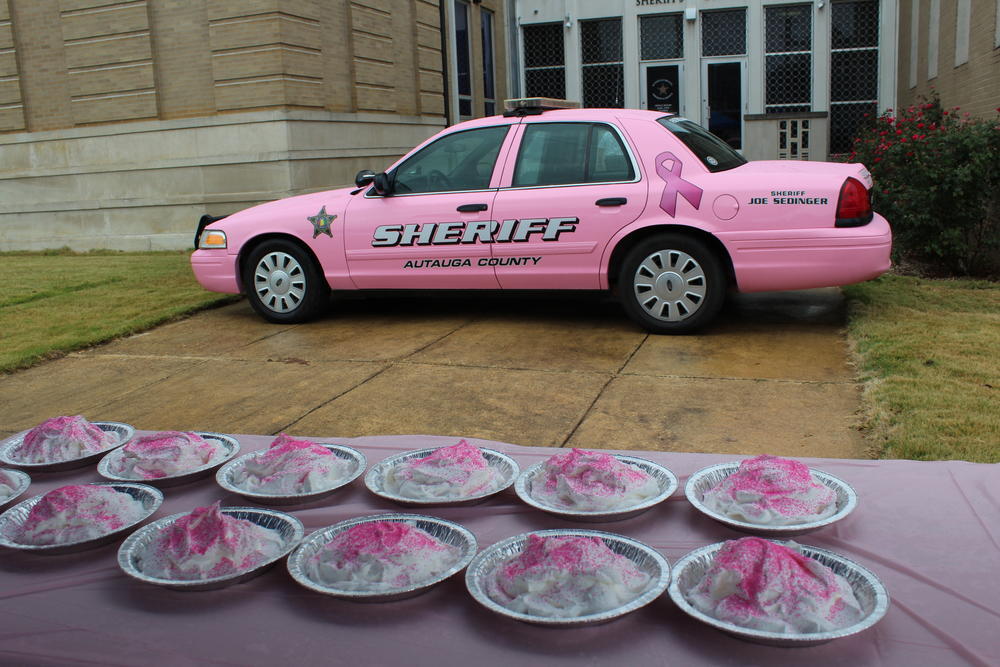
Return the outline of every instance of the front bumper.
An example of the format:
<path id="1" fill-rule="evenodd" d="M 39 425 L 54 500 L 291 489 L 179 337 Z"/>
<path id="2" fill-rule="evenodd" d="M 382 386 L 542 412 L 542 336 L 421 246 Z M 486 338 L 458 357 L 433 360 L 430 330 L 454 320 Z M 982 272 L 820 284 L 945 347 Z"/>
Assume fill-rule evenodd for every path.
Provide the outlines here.
<path id="1" fill-rule="evenodd" d="M 206 290 L 223 293 L 236 294 L 241 293 L 237 272 L 237 254 L 230 255 L 226 249 L 194 250 L 191 256 L 192 269 L 197 280 Z"/>

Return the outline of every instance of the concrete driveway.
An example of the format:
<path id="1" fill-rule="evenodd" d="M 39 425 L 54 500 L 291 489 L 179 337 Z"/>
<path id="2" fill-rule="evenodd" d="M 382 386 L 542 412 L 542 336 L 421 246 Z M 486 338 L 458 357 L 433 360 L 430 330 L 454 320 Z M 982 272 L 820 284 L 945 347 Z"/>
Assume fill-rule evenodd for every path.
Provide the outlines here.
<path id="1" fill-rule="evenodd" d="M 241 302 L 0 378 L 0 435 L 12 434 L 59 414 L 82 414 L 92 420 L 124 421 L 144 430 L 170 429 L 333 437 L 385 434 L 429 434 L 479 437 L 524 445 L 563 446 L 857 458 L 865 456 L 863 439 L 854 427 L 860 397 L 848 362 L 843 332 L 843 299 L 837 289 L 733 297 L 716 326 L 700 336 L 651 336 L 637 329 L 610 298 L 588 295 L 529 297 L 396 297 L 334 301 L 329 317 L 300 327 L 267 324 Z"/>

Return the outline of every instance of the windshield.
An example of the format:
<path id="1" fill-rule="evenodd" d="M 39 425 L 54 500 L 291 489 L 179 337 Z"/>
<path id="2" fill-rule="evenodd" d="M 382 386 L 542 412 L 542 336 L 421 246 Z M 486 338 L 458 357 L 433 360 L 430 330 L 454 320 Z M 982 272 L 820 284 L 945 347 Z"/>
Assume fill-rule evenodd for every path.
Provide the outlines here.
<path id="1" fill-rule="evenodd" d="M 693 121 L 679 116 L 665 116 L 656 120 L 670 131 L 688 147 L 712 173 L 728 170 L 746 164 L 747 160 L 723 141 Z"/>

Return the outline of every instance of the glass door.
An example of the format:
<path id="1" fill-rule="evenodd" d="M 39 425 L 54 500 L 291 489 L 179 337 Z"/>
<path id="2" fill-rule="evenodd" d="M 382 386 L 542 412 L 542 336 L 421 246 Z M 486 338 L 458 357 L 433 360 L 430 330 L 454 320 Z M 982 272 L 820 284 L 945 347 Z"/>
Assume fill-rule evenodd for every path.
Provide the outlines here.
<path id="1" fill-rule="evenodd" d="M 745 63 L 741 61 L 708 61 L 704 63 L 703 78 L 703 120 L 707 122 L 707 129 L 737 150 L 742 149 L 744 99 Z"/>
<path id="2" fill-rule="evenodd" d="M 661 64 L 645 63 L 641 65 L 643 72 L 643 95 L 642 104 L 646 109 L 660 112 L 681 114 L 680 103 L 681 97 L 680 84 L 682 77 L 681 64 Z"/>

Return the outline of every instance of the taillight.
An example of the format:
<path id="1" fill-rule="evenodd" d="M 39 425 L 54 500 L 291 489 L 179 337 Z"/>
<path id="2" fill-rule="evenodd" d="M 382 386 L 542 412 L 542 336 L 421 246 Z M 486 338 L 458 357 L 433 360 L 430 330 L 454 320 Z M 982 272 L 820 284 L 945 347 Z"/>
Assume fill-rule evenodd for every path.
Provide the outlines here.
<path id="1" fill-rule="evenodd" d="M 868 224 L 873 218 L 873 212 L 867 188 L 859 180 L 849 177 L 842 186 L 837 205 L 835 227 L 854 227 Z"/>

